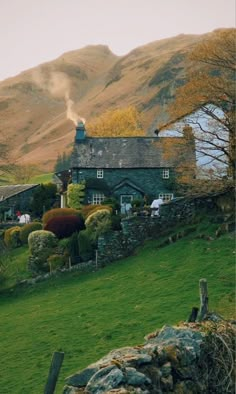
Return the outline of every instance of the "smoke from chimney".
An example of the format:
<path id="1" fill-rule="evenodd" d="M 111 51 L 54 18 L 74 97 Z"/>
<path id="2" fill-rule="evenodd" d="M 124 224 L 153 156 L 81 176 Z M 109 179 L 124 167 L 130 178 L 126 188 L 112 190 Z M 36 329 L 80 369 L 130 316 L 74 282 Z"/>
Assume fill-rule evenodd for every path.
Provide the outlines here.
<path id="1" fill-rule="evenodd" d="M 81 121 L 85 124 L 85 119 L 81 117 L 75 112 L 73 108 L 74 104 L 73 100 L 71 98 L 70 100 L 69 92 L 66 92 L 64 98 L 66 103 L 67 111 L 67 118 L 73 121 L 76 127 L 80 120 Z"/>
<path id="2" fill-rule="evenodd" d="M 53 97 L 65 100 L 66 108 L 66 113 L 67 119 L 70 119 L 76 126 L 80 120 L 85 124 L 85 119 L 78 115 L 74 107 L 74 101 L 70 98 L 71 84 L 70 80 L 65 73 L 52 71 L 48 74 L 43 74 L 42 70 L 33 70 L 32 77 L 35 83 L 41 88 L 48 91 Z"/>

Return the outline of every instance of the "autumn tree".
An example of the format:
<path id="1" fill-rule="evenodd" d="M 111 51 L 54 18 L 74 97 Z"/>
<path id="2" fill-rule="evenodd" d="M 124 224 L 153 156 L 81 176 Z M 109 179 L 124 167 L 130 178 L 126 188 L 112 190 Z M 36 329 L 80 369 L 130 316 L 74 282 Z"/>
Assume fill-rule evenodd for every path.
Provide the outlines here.
<path id="1" fill-rule="evenodd" d="M 96 118 L 93 122 L 89 122 L 86 126 L 87 131 L 90 136 L 103 137 L 120 137 L 143 136 L 144 132 L 142 126 L 142 116 L 134 106 L 128 106 L 130 107 L 120 108 L 116 109 L 107 111 L 100 116 Z"/>
<path id="2" fill-rule="evenodd" d="M 227 168 L 227 177 L 235 180 L 235 99 L 236 89 L 235 85 L 236 57 L 236 29 L 229 29 L 215 31 L 206 39 L 200 43 L 195 47 L 190 55 L 191 66 L 187 76 L 188 82 L 176 91 L 176 98 L 170 108 L 170 115 L 171 121 L 167 124 L 159 126 L 159 130 L 168 128 L 170 124 L 172 124 L 182 119 L 184 123 L 192 125 L 194 129 L 198 158 L 202 158 L 202 162 L 208 165 L 208 169 L 211 164 L 215 163 L 218 168 L 219 174 L 221 178 L 226 175 L 225 168 Z"/>

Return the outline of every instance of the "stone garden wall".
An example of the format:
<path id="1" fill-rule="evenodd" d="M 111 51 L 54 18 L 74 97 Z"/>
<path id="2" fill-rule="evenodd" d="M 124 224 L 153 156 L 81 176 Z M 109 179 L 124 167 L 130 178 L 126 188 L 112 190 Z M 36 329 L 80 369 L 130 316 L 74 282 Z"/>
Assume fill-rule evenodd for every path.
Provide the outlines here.
<path id="1" fill-rule="evenodd" d="M 235 393 L 234 388 L 233 355 L 232 360 L 227 357 L 227 350 L 233 353 L 232 343 L 235 333 L 235 325 L 218 323 L 218 327 L 207 323 L 184 323 L 179 327 L 164 326 L 160 331 L 147 335 L 145 344 L 132 347 L 126 347 L 114 350 L 95 363 L 67 378 L 63 394 L 77 394 L 81 393 L 94 394 L 155 394 L 174 393 L 178 394 Z M 231 338 L 224 349 L 211 338 L 225 338 L 222 333 Z"/>
<path id="2" fill-rule="evenodd" d="M 192 221 L 197 219 L 199 215 L 204 216 L 210 217 L 212 216 L 215 220 L 215 222 L 220 222 L 226 221 L 234 216 L 235 212 L 235 192 L 233 188 L 230 188 L 223 192 L 213 193 L 208 195 L 188 197 L 184 197 L 175 199 L 167 204 L 162 205 L 160 208 L 160 212 L 163 219 L 168 223 L 191 223 Z"/>
<path id="3" fill-rule="evenodd" d="M 146 239 L 150 238 L 154 238 L 161 234 L 163 227 L 163 223 L 159 218 L 155 218 L 138 216 L 133 216 L 126 219 L 123 219 L 121 223 L 122 229 L 121 231 L 115 231 L 104 235 L 99 237 L 98 242 L 98 264 L 102 266 L 107 264 L 113 261 L 129 256 L 133 252 L 135 248 L 143 243 Z"/>
<path id="4" fill-rule="evenodd" d="M 111 262 L 128 256 L 134 251 L 136 247 L 140 245 L 146 240 L 151 238 L 155 239 L 165 234 L 179 224 L 192 224 L 198 222 L 200 217 L 208 216 L 212 216 L 212 221 L 220 223 L 229 222 L 231 227 L 235 223 L 234 211 L 234 194 L 231 189 L 223 193 L 213 194 L 208 196 L 204 196 L 188 198 L 180 198 L 163 205 L 160 208 L 160 217 L 153 218 L 137 211 L 137 216 L 131 216 L 121 221 L 122 231 L 116 231 L 99 237 L 98 242 L 98 265 L 103 266 Z"/>

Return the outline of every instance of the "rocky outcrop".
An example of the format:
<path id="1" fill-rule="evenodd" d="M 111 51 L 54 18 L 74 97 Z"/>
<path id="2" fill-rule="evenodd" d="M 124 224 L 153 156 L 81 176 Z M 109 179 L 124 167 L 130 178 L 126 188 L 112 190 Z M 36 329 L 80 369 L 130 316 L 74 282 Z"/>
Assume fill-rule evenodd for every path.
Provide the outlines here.
<path id="1" fill-rule="evenodd" d="M 75 394 L 79 393 L 98 394 L 112 393 L 121 394 L 135 393 L 140 394 L 157 394 L 172 392 L 181 394 L 184 393 L 207 393 L 207 380 L 202 379 L 203 373 L 203 365 L 201 365 L 202 349 L 206 339 L 206 335 L 203 331 L 199 330 L 200 324 L 185 324 L 180 327 L 175 327 L 165 326 L 159 331 L 147 336 L 144 345 L 133 347 L 126 347 L 112 351 L 95 363 L 67 378 L 63 394 Z"/>

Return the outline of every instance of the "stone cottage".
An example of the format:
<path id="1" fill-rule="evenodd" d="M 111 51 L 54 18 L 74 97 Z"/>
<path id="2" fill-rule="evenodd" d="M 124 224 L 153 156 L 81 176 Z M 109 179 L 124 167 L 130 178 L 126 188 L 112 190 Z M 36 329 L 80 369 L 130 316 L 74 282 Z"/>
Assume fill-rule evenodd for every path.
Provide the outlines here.
<path id="1" fill-rule="evenodd" d="M 8 185 L 0 186 L 0 220 L 6 220 L 7 218 L 14 219 L 16 218 L 16 211 L 20 211 L 24 213 L 28 212 L 30 204 L 32 200 L 34 190 L 40 185 L 38 184 L 19 184 L 17 185 Z"/>
<path id="2" fill-rule="evenodd" d="M 75 184 L 85 181 L 86 187 L 85 203 L 90 204 L 99 204 L 107 197 L 114 197 L 119 201 L 122 206 L 135 200 L 147 196 L 151 199 L 155 197 L 161 198 L 165 201 L 171 200 L 176 194 L 175 180 L 176 172 L 176 168 L 180 163 L 183 164 L 183 168 L 191 168 L 192 176 L 195 175 L 194 171 L 196 159 L 194 139 L 189 137 L 189 130 L 187 135 L 183 134 L 183 137 L 112 137 L 108 138 L 88 137 L 83 123 L 79 123 L 76 128 L 76 132 L 70 170 L 71 182 Z M 168 152 L 166 152 L 166 146 L 168 146 Z"/>

